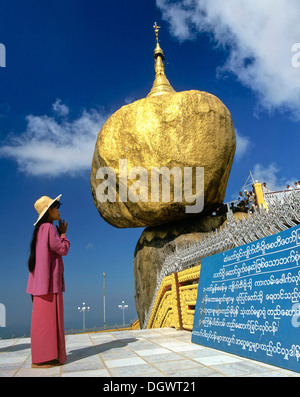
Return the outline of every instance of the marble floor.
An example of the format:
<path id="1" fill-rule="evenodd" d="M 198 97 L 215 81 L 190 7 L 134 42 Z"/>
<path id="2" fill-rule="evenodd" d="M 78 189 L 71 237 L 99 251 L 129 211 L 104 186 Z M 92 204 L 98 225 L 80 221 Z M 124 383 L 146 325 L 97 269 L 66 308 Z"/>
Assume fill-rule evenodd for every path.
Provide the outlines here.
<path id="1" fill-rule="evenodd" d="M 48 369 L 31 369 L 31 362 L 30 338 L 5 339 L 0 341 L 0 377 L 149 377 L 286 377 L 299 377 L 300 373 L 294 372 L 198 345 L 191 342 L 191 331 L 180 331 L 170 328 L 159 329 L 140 330 L 108 331 L 104 332 L 66 335 L 67 361 L 64 365 Z"/>

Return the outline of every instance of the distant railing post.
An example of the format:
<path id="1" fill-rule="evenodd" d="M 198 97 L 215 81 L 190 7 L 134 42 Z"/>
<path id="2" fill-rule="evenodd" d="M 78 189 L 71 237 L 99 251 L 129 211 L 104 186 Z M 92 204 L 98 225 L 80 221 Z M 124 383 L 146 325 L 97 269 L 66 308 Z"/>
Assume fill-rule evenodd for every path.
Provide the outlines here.
<path id="1" fill-rule="evenodd" d="M 264 194 L 262 188 L 262 184 L 257 182 L 255 184 L 254 182 L 254 187 L 256 199 L 257 200 L 258 208 L 261 208 L 262 205 L 266 210 L 268 210 L 268 206 L 266 202 L 265 201 Z"/>

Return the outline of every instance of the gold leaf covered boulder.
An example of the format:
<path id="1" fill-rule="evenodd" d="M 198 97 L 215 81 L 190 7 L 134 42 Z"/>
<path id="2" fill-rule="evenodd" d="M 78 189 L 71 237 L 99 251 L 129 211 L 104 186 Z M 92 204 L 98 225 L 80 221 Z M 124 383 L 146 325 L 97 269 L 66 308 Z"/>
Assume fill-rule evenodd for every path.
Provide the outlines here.
<path id="1" fill-rule="evenodd" d="M 122 107 L 111 116 L 102 127 L 96 142 L 91 171 L 91 189 L 94 202 L 101 216 L 110 224 L 118 228 L 152 226 L 198 214 L 203 210 L 210 210 L 223 201 L 236 147 L 235 133 L 230 112 L 218 98 L 208 93 L 195 90 L 179 92 L 175 92 L 165 75 L 164 66 L 164 55 L 158 43 L 158 28 L 155 23 L 156 45 L 154 54 L 156 74 L 152 89 L 147 97 Z"/>

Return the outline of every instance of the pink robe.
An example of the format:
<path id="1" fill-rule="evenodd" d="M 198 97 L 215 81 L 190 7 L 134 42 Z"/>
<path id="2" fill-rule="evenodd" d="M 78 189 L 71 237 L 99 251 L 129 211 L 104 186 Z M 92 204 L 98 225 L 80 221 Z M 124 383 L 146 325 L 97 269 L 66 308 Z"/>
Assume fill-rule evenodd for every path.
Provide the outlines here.
<path id="1" fill-rule="evenodd" d="M 50 293 L 46 295 L 38 296 L 33 296 L 33 304 L 31 326 L 31 349 L 32 363 L 36 364 L 58 359 L 60 364 L 63 364 L 67 359 L 65 346 L 64 323 L 63 300 L 63 294 L 62 293 Z"/>
<path id="2" fill-rule="evenodd" d="M 31 326 L 31 341 L 32 363 L 40 363 L 56 359 L 59 359 L 60 364 L 66 361 L 66 356 L 64 330 L 63 293 L 65 291 L 64 274 L 64 268 L 62 259 L 62 255 L 67 255 L 70 245 L 69 240 L 65 237 L 60 237 L 57 232 L 55 227 L 50 223 L 46 223 L 41 225 L 37 235 L 36 252 L 36 265 L 34 271 L 29 273 L 28 282 L 26 292 L 33 295 L 33 304 Z"/>

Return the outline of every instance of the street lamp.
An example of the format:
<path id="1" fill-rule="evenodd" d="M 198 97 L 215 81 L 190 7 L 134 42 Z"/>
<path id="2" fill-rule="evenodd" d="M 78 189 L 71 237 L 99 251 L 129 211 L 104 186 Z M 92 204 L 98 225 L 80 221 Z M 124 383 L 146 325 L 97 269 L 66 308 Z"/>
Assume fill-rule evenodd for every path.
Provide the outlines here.
<path id="1" fill-rule="evenodd" d="M 106 275 L 103 271 L 103 300 L 104 316 L 104 329 L 106 328 L 106 324 L 105 311 L 105 277 Z"/>
<path id="2" fill-rule="evenodd" d="M 125 305 L 124 302 L 123 300 L 121 305 L 118 305 L 119 308 L 123 310 L 123 326 L 125 326 L 124 311 L 124 310 L 128 308 L 128 305 Z"/>
<path id="3" fill-rule="evenodd" d="M 78 310 L 83 313 L 83 333 L 85 330 L 85 311 L 89 311 L 90 309 L 90 307 L 86 307 L 85 304 L 85 302 L 83 302 L 83 307 L 78 307 Z"/>

